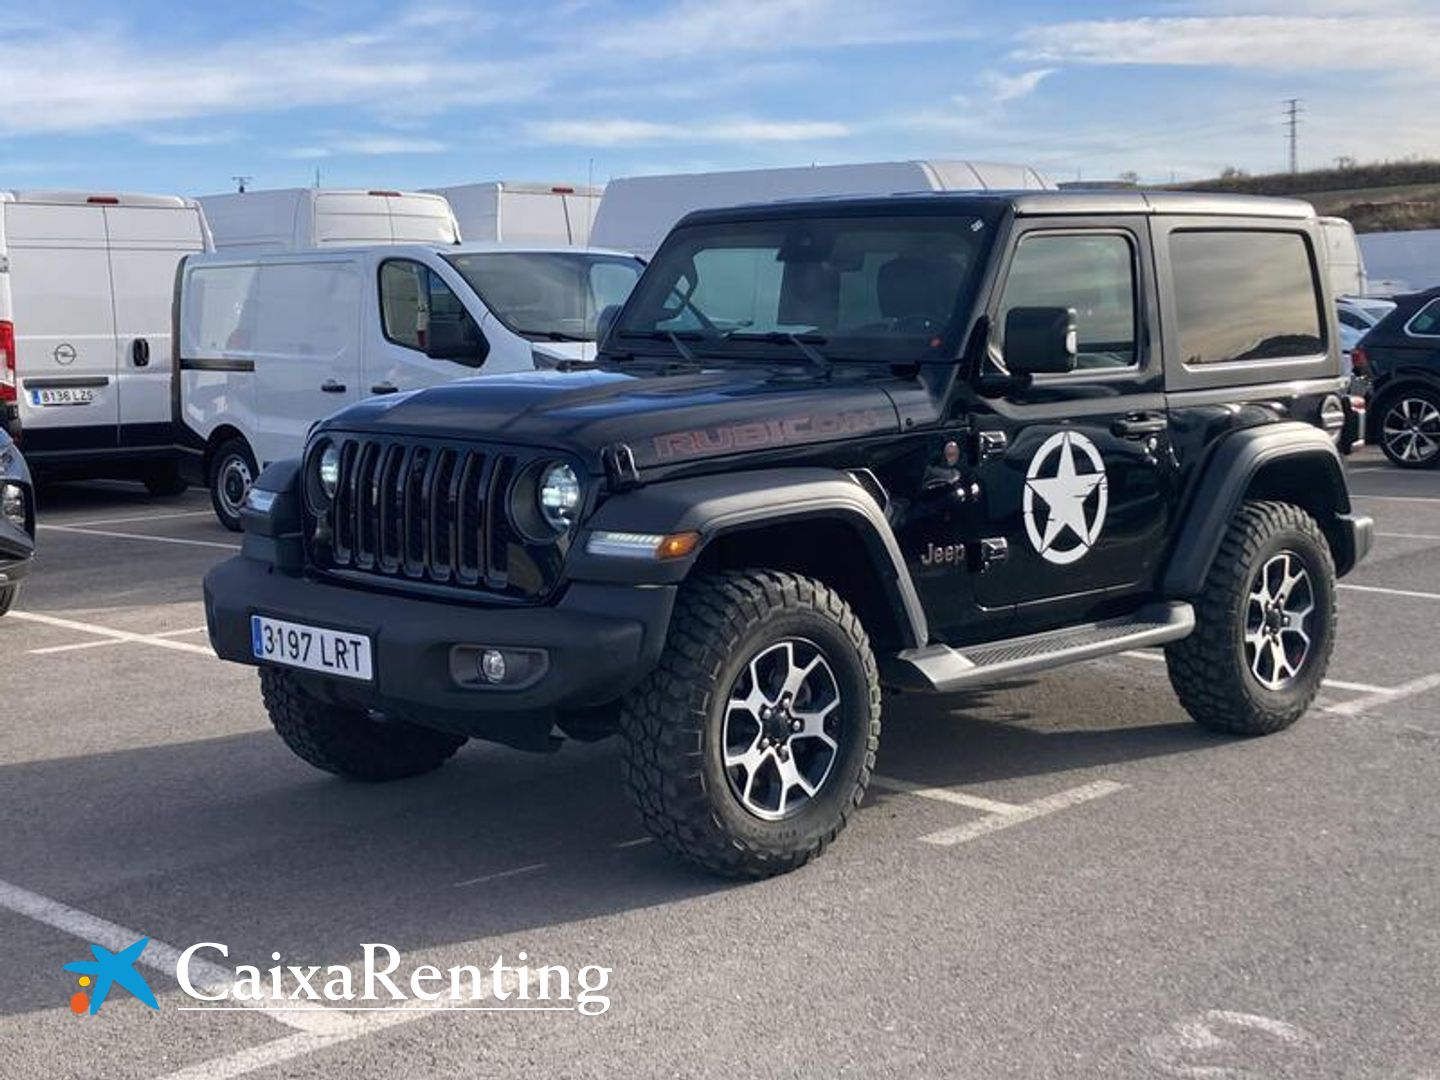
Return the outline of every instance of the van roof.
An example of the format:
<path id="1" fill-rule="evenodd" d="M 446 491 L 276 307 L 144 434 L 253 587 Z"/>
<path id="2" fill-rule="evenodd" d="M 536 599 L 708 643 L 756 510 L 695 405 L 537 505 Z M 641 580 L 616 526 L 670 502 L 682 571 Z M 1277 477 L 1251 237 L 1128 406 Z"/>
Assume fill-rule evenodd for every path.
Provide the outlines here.
<path id="1" fill-rule="evenodd" d="M 1297 199 L 1231 194 L 1141 190 L 1125 191 L 1100 190 L 1028 191 L 988 191 L 908 192 L 889 195 L 813 197 L 765 202 L 720 209 L 696 210 L 682 219 L 688 222 L 721 221 L 734 217 L 760 218 L 789 216 L 800 210 L 812 209 L 819 214 L 838 210 L 877 211 L 898 207 L 934 206 L 948 212 L 990 212 L 1006 209 L 1018 216 L 1117 214 L 1238 216 L 1289 219 L 1315 219 L 1316 213 L 1311 203 Z"/>
<path id="2" fill-rule="evenodd" d="M 390 258 L 401 258 L 422 253 L 444 255 L 487 253 L 598 255 L 637 259 L 634 253 L 611 249 L 539 244 L 476 243 L 434 244 L 412 243 L 342 246 L 310 249 L 278 250 L 251 253 L 221 250 L 204 256 L 205 262 L 222 263 L 246 263 L 273 260 L 290 262 L 309 259 L 329 261 L 371 253 L 378 253 Z"/>
<path id="3" fill-rule="evenodd" d="M 25 190 L 0 192 L 0 201 L 12 201 L 17 203 L 61 205 L 115 205 L 139 207 L 179 208 L 193 208 L 197 205 L 194 199 L 179 196 L 113 192 L 109 191 L 70 191 Z"/>
<path id="4" fill-rule="evenodd" d="M 589 197 L 598 197 L 604 194 L 605 186 L 563 182 L 492 180 L 439 186 L 425 190 L 439 195 L 472 189 L 492 189 L 505 192 L 528 194 L 562 194 Z"/>

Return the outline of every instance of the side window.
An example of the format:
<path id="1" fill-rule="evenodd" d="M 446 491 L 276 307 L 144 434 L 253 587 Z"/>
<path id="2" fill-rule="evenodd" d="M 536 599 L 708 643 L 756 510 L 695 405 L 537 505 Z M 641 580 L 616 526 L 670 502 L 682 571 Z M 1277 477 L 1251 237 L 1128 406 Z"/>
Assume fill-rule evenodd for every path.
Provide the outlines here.
<path id="1" fill-rule="evenodd" d="M 1321 318 L 1320 293 L 1306 236 L 1297 232 L 1196 230 L 1173 232 L 1170 243 L 1180 358 L 1188 365 L 1306 358 L 1326 351 Z"/>
<path id="2" fill-rule="evenodd" d="M 1002 331 L 1009 310 L 1021 307 L 1065 307 L 1076 311 L 1077 339 L 1077 370 L 1124 369 L 1138 364 L 1135 256 L 1131 241 L 1125 236 L 1113 234 L 1042 234 L 1023 237 L 1016 251 L 1005 282 L 998 319 Z"/>
<path id="3" fill-rule="evenodd" d="M 1414 336 L 1440 337 L 1440 299 L 1431 301 L 1414 316 L 1406 326 L 1406 332 Z"/>
<path id="4" fill-rule="evenodd" d="M 1363 332 L 1370 328 L 1370 324 L 1361 317 L 1348 309 L 1340 308 L 1337 312 L 1337 317 L 1342 324 L 1346 326 Z"/>
<path id="5" fill-rule="evenodd" d="M 389 260 L 382 264 L 380 271 L 380 299 L 384 336 L 394 343 L 424 352 L 429 321 L 427 276 L 431 272 L 421 264 L 406 260 Z"/>

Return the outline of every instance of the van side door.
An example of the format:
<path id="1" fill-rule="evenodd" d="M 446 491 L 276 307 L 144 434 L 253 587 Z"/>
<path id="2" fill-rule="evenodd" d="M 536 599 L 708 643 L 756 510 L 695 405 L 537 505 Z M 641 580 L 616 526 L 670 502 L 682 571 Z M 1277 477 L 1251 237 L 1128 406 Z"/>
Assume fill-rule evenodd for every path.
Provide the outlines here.
<path id="1" fill-rule="evenodd" d="M 173 445 L 171 386 L 171 329 L 173 290 L 177 265 L 184 255 L 204 250 L 199 212 L 192 208 L 106 206 L 104 211 L 113 283 L 119 438 L 121 447 L 157 447 Z"/>
<path id="2" fill-rule="evenodd" d="M 1021 632 L 1106 616 L 1140 603 L 1153 587 L 1172 509 L 1168 460 L 1168 428 L 1148 222 L 1138 216 L 1107 219 L 1018 219 L 988 309 L 992 331 L 971 414 L 973 467 L 980 486 L 968 542 L 975 544 L 975 595 L 984 609 L 999 613 L 1011 608 Z M 1078 353 L 1075 371 L 1008 379 L 1004 370 L 1005 325 L 1012 309 L 1069 307 L 1076 315 Z"/>
<path id="3" fill-rule="evenodd" d="M 115 326 L 104 216 L 97 207 L 16 202 L 4 205 L 15 340 L 20 421 L 26 454 L 48 457 L 117 447 L 118 401 Z"/>
<path id="4" fill-rule="evenodd" d="M 437 268 L 409 256 L 380 257 L 373 278 L 374 295 L 367 305 L 362 396 L 413 390 L 476 374 L 489 354 L 489 342 L 455 286 Z M 458 348 L 439 348 L 443 345 L 458 345 Z"/>

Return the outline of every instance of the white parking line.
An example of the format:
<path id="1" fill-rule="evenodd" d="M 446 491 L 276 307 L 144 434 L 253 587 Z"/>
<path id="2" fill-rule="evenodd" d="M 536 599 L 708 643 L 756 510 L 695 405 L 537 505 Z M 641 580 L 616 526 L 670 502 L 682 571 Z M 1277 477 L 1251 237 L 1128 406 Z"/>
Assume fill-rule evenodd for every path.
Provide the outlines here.
<path id="1" fill-rule="evenodd" d="M 542 863 L 535 863 L 453 883 L 453 887 L 465 887 L 539 871 L 545 869 L 548 864 Z"/>
<path id="2" fill-rule="evenodd" d="M 1429 503 L 1440 503 L 1440 497 L 1405 496 L 1379 495 L 1351 493 L 1351 499 L 1359 499 L 1385 501 Z"/>
<path id="3" fill-rule="evenodd" d="M 1374 535 L 1381 538 L 1386 538 L 1429 541 L 1440 541 L 1440 535 L 1404 533 L 1378 532 Z"/>
<path id="4" fill-rule="evenodd" d="M 952 846 L 1072 807 L 1107 796 L 1123 789 L 1125 785 L 1113 781 L 1101 780 L 1032 801 L 1017 807 L 1017 812 L 988 814 L 978 820 L 959 826 L 939 831 L 920 837 L 921 842 L 939 846 Z"/>
<path id="5" fill-rule="evenodd" d="M 62 522 L 61 525 L 68 528 L 87 528 L 92 526 L 154 521 L 213 515 L 212 509 L 152 514 L 133 515 L 121 517 Z"/>
<path id="6" fill-rule="evenodd" d="M 1339 704 L 1326 706 L 1326 711 L 1336 715 L 1351 716 L 1363 715 L 1374 708 L 1387 705 L 1440 688 L 1440 674 L 1433 674 L 1416 679 L 1397 687 Z"/>
<path id="7" fill-rule="evenodd" d="M 966 807 L 991 814 L 1008 815 L 1025 813 L 1025 807 L 972 795 L 949 788 L 920 785 L 906 780 L 876 774 L 871 777 L 871 786 L 914 796 Z"/>
<path id="8" fill-rule="evenodd" d="M 27 611 L 12 611 L 5 618 L 26 621 L 94 635 L 118 642 L 132 642 L 214 658 L 216 654 L 207 646 L 178 641 L 162 636 L 129 632 L 78 621 Z"/>
<path id="9" fill-rule="evenodd" d="M 1371 684 L 1332 679 L 1325 679 L 1322 684 L 1327 688 L 1369 694 L 1383 694 L 1390 693 L 1392 689 Z M 1124 657 L 1161 663 L 1165 662 L 1164 654 L 1133 650 L 1119 654 Z"/>
<path id="10" fill-rule="evenodd" d="M 106 638 L 99 640 L 45 647 L 27 650 L 28 655 L 48 655 L 131 643 L 129 639 L 117 638 Z M 168 631 L 146 636 L 156 638 L 178 637 L 206 631 L 207 627 L 203 627 Z"/>
<path id="11" fill-rule="evenodd" d="M 147 935 L 105 920 L 86 912 L 0 880 L 0 907 L 112 951 L 119 951 Z M 246 1010 L 270 1015 L 271 1020 L 314 1035 L 342 1035 L 356 1030 L 360 1022 L 317 1005 L 299 1012 L 273 1013 L 258 1002 Z M 205 961 L 192 958 L 189 965 L 193 980 L 209 993 L 232 986 L 233 974 L 225 969 Z M 173 975 L 182 951 L 151 937 L 138 961 L 158 971 Z"/>
<path id="12" fill-rule="evenodd" d="M 1345 590 L 1365 593 L 1440 601 L 1440 594 L 1428 592 L 1380 587 L 1355 585 L 1342 583 L 1337 588 Z"/>
<path id="13" fill-rule="evenodd" d="M 38 527 L 44 530 L 67 532 L 79 535 L 147 541 L 177 545 L 193 546 L 233 551 L 240 551 L 241 545 L 181 538 L 156 536 L 84 528 L 73 526 L 41 523 Z"/>

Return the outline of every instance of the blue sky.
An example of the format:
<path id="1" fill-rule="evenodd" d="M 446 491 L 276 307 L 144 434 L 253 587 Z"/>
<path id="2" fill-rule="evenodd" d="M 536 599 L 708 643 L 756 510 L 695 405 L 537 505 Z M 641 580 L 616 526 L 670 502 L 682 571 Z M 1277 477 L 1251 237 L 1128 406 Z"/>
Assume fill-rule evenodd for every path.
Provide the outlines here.
<path id="1" fill-rule="evenodd" d="M 1174 0 L 1149 4 L 911 0 L 531 0 L 523 3 L 428 0 L 248 0 L 224 4 L 138 0 L 114 3 L 0 1 L 6 36 L 0 78 L 0 188 L 62 187 L 202 194 L 229 189 L 236 174 L 252 175 L 256 188 L 309 184 L 319 168 L 323 185 L 418 187 L 498 178 L 580 182 L 638 173 L 890 159 L 958 157 L 1030 163 L 1060 179 L 1110 177 L 1131 169 L 1149 180 L 1204 178 L 1231 164 L 1256 172 L 1283 169 L 1282 98 L 1302 97 L 1301 163 L 1440 155 L 1440 24 L 1433 5 L 1399 0 Z"/>

